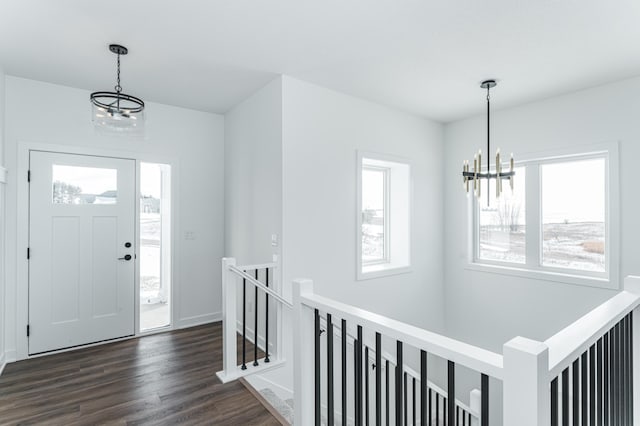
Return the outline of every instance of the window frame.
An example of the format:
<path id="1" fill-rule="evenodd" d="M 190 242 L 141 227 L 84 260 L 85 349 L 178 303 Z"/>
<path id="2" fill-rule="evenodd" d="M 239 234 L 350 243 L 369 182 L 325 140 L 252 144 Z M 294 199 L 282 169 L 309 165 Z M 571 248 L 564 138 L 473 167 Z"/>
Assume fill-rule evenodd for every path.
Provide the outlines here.
<path id="1" fill-rule="evenodd" d="M 409 160 L 391 155 L 361 151 L 357 151 L 356 184 L 356 197 L 357 201 L 356 214 L 356 280 L 364 280 L 411 272 L 411 243 L 413 187 L 412 176 L 412 166 Z M 385 184 L 385 261 L 362 262 L 362 173 L 365 168 L 376 169 L 386 169 Z M 393 200 L 403 201 L 407 204 L 406 229 L 394 231 L 394 223 L 398 223 L 399 216 L 393 212 L 396 208 Z M 406 179 L 407 187 L 405 191 L 400 190 L 399 194 L 394 194 L 394 188 Z M 364 164 L 368 160 L 375 163 L 390 163 L 390 165 Z M 398 244 L 402 244 L 402 249 L 398 250 Z M 394 236 L 395 232 L 400 234 Z"/>
<path id="2" fill-rule="evenodd" d="M 466 269 L 509 275 L 533 279 L 611 289 L 621 289 L 620 276 L 620 229 L 618 147 L 616 142 L 521 155 L 515 166 L 526 166 L 525 198 L 526 202 L 525 211 L 526 222 L 525 251 L 525 264 L 481 259 L 479 255 L 479 206 L 475 197 L 469 196 L 468 206 L 469 232 L 468 263 Z M 541 165 L 586 160 L 604 158 L 605 171 L 605 272 L 598 272 L 548 266 L 543 266 L 542 182 Z"/>

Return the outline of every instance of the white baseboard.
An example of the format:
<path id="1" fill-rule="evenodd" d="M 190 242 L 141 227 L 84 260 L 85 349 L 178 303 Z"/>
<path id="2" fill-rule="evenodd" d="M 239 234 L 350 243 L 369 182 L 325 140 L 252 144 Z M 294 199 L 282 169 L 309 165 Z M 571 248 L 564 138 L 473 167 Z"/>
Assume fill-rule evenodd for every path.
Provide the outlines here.
<path id="1" fill-rule="evenodd" d="M 293 398 L 293 391 L 283 386 L 263 377 L 262 375 L 258 374 L 250 375 L 244 378 L 253 388 L 259 391 L 266 388 L 270 388 L 278 397 L 284 401 Z"/>
<path id="2" fill-rule="evenodd" d="M 209 323 L 221 321 L 222 319 L 222 312 L 214 312 L 216 313 L 211 313 L 194 316 L 183 318 L 179 320 L 176 328 L 180 329 L 190 327 L 201 325 Z"/>

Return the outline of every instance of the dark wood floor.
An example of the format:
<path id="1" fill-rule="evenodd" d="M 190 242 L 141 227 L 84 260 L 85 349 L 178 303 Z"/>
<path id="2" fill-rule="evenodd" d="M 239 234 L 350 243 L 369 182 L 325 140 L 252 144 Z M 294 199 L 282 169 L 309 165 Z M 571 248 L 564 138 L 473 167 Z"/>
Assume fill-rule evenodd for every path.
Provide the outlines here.
<path id="1" fill-rule="evenodd" d="M 222 369 L 222 334 L 221 323 L 207 325 L 63 353 L 9 364 L 0 378 L 0 424 L 92 425 L 97 424 L 154 424 L 279 425 L 278 421 L 238 381 L 222 385 L 214 373 Z M 252 359 L 253 349 L 251 345 L 248 357 Z"/>

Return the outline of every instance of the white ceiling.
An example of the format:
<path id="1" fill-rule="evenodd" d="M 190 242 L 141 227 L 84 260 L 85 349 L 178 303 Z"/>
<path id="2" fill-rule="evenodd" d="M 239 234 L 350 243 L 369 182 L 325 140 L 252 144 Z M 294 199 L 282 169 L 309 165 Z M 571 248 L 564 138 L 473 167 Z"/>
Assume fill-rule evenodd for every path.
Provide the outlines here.
<path id="1" fill-rule="evenodd" d="M 0 0 L 0 63 L 8 74 L 92 90 L 111 90 L 115 77 L 115 57 L 106 48 L 111 41 L 123 44 L 131 50 L 121 65 L 124 91 L 148 100 L 222 114 L 279 74 L 286 74 L 313 83 L 441 121 L 449 121 L 480 113 L 484 107 L 484 95 L 477 86 L 482 79 L 494 77 L 501 81 L 492 94 L 497 108 L 528 102 L 640 74 L 640 2 L 636 0 L 404 0 L 230 0 L 224 1 L 202 0 Z"/>

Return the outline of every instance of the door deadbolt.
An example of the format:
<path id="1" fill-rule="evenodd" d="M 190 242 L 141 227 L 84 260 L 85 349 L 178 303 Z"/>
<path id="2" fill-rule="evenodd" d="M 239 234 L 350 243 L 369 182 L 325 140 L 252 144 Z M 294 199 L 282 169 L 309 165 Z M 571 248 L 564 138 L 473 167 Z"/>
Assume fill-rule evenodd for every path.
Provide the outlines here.
<path id="1" fill-rule="evenodd" d="M 123 245 L 127 248 L 130 248 L 132 244 L 129 242 L 127 242 Z"/>

